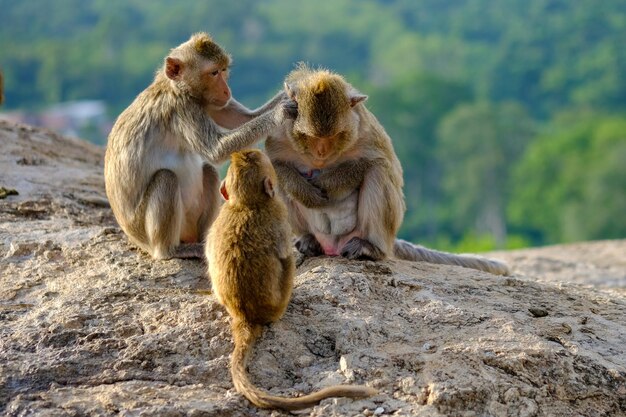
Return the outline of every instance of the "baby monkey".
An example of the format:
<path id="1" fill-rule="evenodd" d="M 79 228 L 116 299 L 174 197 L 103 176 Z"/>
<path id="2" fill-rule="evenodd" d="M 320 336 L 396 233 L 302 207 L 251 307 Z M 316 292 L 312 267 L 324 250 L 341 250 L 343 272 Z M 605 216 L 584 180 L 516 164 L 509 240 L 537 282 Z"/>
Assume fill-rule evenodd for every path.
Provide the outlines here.
<path id="1" fill-rule="evenodd" d="M 285 205 L 275 194 L 276 174 L 267 156 L 257 150 L 245 150 L 231 155 L 231 164 L 220 187 L 221 194 L 226 200 L 210 230 L 206 248 L 206 255 L 213 290 L 219 303 L 225 307 L 232 319 L 232 329 L 235 346 L 231 361 L 231 372 L 235 388 L 256 406 L 263 408 L 274 408 L 293 410 L 311 407 L 327 397 L 366 397 L 377 393 L 374 389 L 364 386 L 332 386 L 310 394 L 295 398 L 275 397 L 253 385 L 249 379 L 246 370 L 248 356 L 256 339 L 261 335 L 263 326 L 281 318 L 285 311 L 292 293 L 295 266 L 291 248 L 291 233 Z"/>

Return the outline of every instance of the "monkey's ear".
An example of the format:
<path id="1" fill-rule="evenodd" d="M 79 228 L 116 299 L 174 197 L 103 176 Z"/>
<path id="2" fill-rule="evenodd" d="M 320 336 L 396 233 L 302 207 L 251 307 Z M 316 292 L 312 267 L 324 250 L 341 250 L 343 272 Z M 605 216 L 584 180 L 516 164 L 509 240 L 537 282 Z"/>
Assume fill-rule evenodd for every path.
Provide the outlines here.
<path id="1" fill-rule="evenodd" d="M 272 181 L 269 177 L 265 177 L 264 180 L 264 188 L 269 197 L 272 198 L 274 197 L 275 193 Z"/>
<path id="2" fill-rule="evenodd" d="M 296 94 L 292 86 L 286 82 L 284 84 L 284 88 L 287 94 L 292 100 L 297 101 L 296 96 Z"/>
<path id="3" fill-rule="evenodd" d="M 359 93 L 355 93 L 350 95 L 350 99 L 351 107 L 353 107 L 359 103 L 364 101 L 367 100 L 368 96 Z"/>
<path id="4" fill-rule="evenodd" d="M 183 69 L 183 63 L 180 59 L 171 57 L 166 57 L 166 66 L 165 70 L 167 77 L 173 80 L 179 79 Z"/>
<path id="5" fill-rule="evenodd" d="M 227 201 L 229 200 L 229 196 L 226 187 L 226 182 L 227 181 L 223 180 L 220 185 L 220 192 L 223 198 Z"/>

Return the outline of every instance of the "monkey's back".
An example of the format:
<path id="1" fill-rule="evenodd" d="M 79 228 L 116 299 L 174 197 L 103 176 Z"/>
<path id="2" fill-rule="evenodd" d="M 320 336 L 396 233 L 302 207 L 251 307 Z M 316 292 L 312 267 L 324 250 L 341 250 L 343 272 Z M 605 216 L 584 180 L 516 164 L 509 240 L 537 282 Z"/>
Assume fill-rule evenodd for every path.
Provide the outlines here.
<path id="1" fill-rule="evenodd" d="M 116 218 L 127 234 L 131 235 L 129 225 L 133 220 L 143 195 L 149 184 L 154 173 L 162 169 L 168 169 L 176 174 L 184 201 L 191 202 L 195 200 L 193 196 L 201 194 L 203 158 L 181 145 L 184 139 L 167 127 L 180 118 L 178 112 L 185 111 L 192 114 L 191 105 L 183 106 L 175 105 L 183 99 L 175 96 L 161 76 L 157 75 L 154 82 L 136 97 L 134 101 L 119 115 L 108 137 L 104 164 L 106 193 Z"/>
<path id="2" fill-rule="evenodd" d="M 284 216 L 278 219 L 271 213 L 276 211 L 267 207 L 223 206 L 211 229 L 209 239 L 210 244 L 207 248 L 207 257 L 209 265 L 209 273 L 214 291 L 219 300 L 227 309 L 230 315 L 245 320 L 250 323 L 264 324 L 274 321 L 282 315 L 286 306 L 285 293 L 291 293 L 284 288 L 284 267 L 276 247 L 290 243 L 279 241 L 289 239 L 283 231 L 288 227 Z M 225 231 L 220 235 L 216 235 L 217 231 Z M 274 202 L 268 203 L 273 206 Z"/>

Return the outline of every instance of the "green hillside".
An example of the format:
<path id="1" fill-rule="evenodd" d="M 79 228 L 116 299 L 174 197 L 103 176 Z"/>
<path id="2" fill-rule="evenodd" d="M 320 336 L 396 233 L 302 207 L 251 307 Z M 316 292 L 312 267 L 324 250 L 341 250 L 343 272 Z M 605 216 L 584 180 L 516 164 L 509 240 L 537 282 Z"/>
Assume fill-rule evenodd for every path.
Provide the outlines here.
<path id="1" fill-rule="evenodd" d="M 620 0 L 497 0 L 318 0 L 310 3 L 280 0 L 222 2 L 218 1 L 68 0 L 61 2 L 0 0 L 0 67 L 5 75 L 5 110 L 36 111 L 56 103 L 74 100 L 104 100 L 113 119 L 149 82 L 168 50 L 196 31 L 208 31 L 235 57 L 231 85 L 239 100 L 253 108 L 281 87 L 283 78 L 299 60 L 338 71 L 370 97 L 368 104 L 390 132 L 405 170 L 407 213 L 401 237 L 447 249 L 476 250 L 581 240 L 626 237 L 626 1 Z"/>

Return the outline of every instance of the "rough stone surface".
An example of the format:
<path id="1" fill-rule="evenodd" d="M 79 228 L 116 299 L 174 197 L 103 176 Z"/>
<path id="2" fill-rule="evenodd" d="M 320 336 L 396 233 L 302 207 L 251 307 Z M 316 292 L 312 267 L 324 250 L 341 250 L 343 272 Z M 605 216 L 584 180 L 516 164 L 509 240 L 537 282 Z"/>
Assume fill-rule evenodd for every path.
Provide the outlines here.
<path id="1" fill-rule="evenodd" d="M 396 261 L 374 263 L 328 258 L 307 259 L 298 269 L 293 298 L 284 318 L 266 329 L 253 354 L 250 369 L 252 381 L 273 393 L 290 396 L 338 383 L 364 383 L 376 387 L 381 394 L 367 400 L 331 399 L 298 414 L 314 416 L 626 416 L 626 240 L 498 253 L 513 265 L 516 275 L 505 278 L 462 268 Z M 0 122 L 0 185 L 20 192 L 0 201 L 0 414 L 55 416 L 281 416 L 289 413 L 254 408 L 232 388 L 228 358 L 232 349 L 228 317 L 209 292 L 210 285 L 201 262 L 176 260 L 155 262 L 131 246 L 113 220 L 103 192 L 102 148 L 29 127 Z"/>

